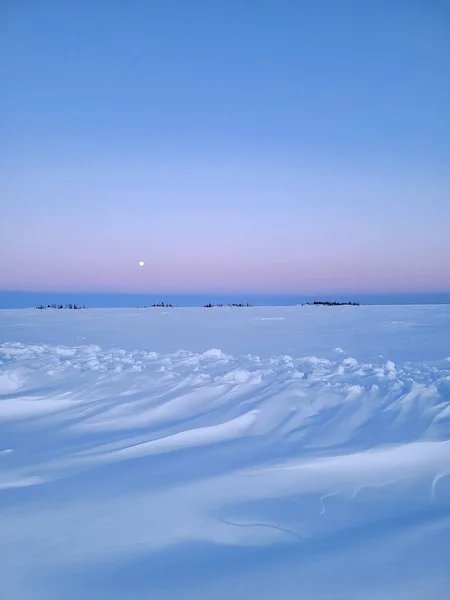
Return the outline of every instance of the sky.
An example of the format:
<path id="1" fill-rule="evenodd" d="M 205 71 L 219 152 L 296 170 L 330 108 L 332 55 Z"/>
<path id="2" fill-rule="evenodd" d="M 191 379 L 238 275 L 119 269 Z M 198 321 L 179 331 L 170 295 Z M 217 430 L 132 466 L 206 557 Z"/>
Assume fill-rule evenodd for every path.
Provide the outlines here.
<path id="1" fill-rule="evenodd" d="M 359 292 L 364 293 L 450 291 L 450 2 L 446 0 L 188 0 L 66 0 L 5 0 L 0 3 L 0 63 L 2 86 L 0 97 L 0 290 L 47 290 L 107 292 L 229 292 L 274 293 Z"/>

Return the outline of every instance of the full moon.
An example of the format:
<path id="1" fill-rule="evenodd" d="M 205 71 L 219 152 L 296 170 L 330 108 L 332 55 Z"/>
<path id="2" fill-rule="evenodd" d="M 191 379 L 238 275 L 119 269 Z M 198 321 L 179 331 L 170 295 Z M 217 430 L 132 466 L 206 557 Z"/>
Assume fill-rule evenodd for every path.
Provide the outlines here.
<path id="1" fill-rule="evenodd" d="M 145 261 L 140 260 L 142 261 L 138 261 L 140 262 L 138 263 L 140 267 L 143 267 L 145 263 L 143 262 Z"/>

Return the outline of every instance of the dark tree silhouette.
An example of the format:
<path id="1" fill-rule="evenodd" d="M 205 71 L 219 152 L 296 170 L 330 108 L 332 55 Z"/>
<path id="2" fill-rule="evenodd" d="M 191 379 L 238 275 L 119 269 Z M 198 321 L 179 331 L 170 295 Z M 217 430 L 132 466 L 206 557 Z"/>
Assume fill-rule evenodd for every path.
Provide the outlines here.
<path id="1" fill-rule="evenodd" d="M 334 302 L 326 301 L 316 301 L 312 302 L 308 302 L 301 305 L 305 305 L 322 306 L 358 306 L 361 304 L 358 302 L 340 302 L 332 301 Z"/>
<path id="2" fill-rule="evenodd" d="M 87 307 L 84 305 L 82 306 L 70 303 L 64 306 L 61 304 L 50 304 L 46 305 L 40 304 L 35 308 L 39 310 L 50 309 L 55 309 L 59 310 L 64 309 L 73 309 L 80 310 L 81 308 L 85 309 Z"/>

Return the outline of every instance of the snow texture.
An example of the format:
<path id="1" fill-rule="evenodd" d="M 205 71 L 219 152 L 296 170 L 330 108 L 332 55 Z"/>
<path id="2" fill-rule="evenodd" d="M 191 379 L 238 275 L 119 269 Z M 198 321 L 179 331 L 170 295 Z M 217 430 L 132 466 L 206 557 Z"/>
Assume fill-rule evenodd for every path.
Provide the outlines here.
<path id="1" fill-rule="evenodd" d="M 439 599 L 448 597 L 450 532 L 450 306 L 407 307 L 310 307 L 223 309 L 40 311 L 0 311 L 0 598 L 21 600 L 239 598 Z"/>

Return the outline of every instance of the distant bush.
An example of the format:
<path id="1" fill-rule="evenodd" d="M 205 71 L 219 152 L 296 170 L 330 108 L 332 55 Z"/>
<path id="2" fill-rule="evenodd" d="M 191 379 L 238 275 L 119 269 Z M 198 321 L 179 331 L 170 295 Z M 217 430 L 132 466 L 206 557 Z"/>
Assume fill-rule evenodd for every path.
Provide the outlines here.
<path id="1" fill-rule="evenodd" d="M 173 306 L 171 303 L 167 303 L 162 302 L 158 303 L 155 303 L 150 306 L 148 305 L 137 306 L 136 308 L 140 309 L 155 308 L 173 308 Z"/>
<path id="2" fill-rule="evenodd" d="M 249 303 L 232 303 L 225 306 L 230 307 L 253 307 L 253 305 Z M 222 307 L 225 305 L 221 304 L 213 304 L 209 303 L 204 305 L 205 308 Z"/>
<path id="3" fill-rule="evenodd" d="M 361 304 L 358 302 L 340 302 L 318 301 L 313 301 L 315 302 L 310 302 L 302 304 L 302 306 L 306 305 L 319 306 L 358 306 Z"/>
<path id="4" fill-rule="evenodd" d="M 80 305 L 69 303 L 65 305 L 59 304 L 52 304 L 44 305 L 40 304 L 35 308 L 39 310 L 52 309 L 58 309 L 58 310 L 62 309 L 77 310 L 84 309 L 87 307 L 84 305 Z"/>

